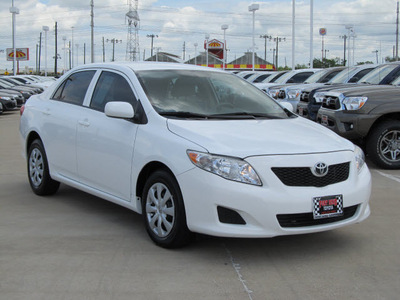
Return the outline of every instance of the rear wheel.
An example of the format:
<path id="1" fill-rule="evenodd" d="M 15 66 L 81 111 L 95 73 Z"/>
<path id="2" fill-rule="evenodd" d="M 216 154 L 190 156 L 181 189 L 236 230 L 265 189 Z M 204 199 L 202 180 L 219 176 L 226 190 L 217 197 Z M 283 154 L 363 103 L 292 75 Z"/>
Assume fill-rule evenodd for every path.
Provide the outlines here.
<path id="1" fill-rule="evenodd" d="M 158 170 L 151 175 L 146 182 L 142 197 L 142 204 L 144 221 L 146 229 L 151 239 L 158 245 L 165 248 L 176 248 L 181 247 L 191 242 L 193 235 L 188 229 L 186 221 L 186 216 L 182 197 L 179 186 L 174 177 L 169 173 L 163 170 Z"/>
<path id="2" fill-rule="evenodd" d="M 28 153 L 28 158 L 27 167 L 29 182 L 32 189 L 35 194 L 40 195 L 48 195 L 53 194 L 58 191 L 59 186 L 59 182 L 52 180 L 49 173 L 47 158 L 42 142 L 38 138 L 32 142 L 29 148 Z"/>
<path id="3" fill-rule="evenodd" d="M 400 168 L 400 121 L 394 120 L 390 120 L 383 122 L 373 129 L 367 141 L 367 153 L 373 162 L 379 166 L 386 169 L 396 169 Z"/>

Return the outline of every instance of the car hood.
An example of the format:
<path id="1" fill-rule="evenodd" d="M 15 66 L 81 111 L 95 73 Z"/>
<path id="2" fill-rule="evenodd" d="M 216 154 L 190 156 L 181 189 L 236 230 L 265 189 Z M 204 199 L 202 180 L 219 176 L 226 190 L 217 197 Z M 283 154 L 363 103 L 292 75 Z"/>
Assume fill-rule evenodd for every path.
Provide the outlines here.
<path id="1" fill-rule="evenodd" d="M 353 150 L 354 147 L 352 143 L 338 136 L 334 132 L 306 119 L 297 117 L 289 119 L 237 120 L 184 120 L 168 119 L 167 126 L 171 132 L 196 144 L 204 148 L 210 153 L 226 155 L 244 158 L 252 156 L 271 155 L 305 154 L 349 150 Z"/>
<path id="2" fill-rule="evenodd" d="M 399 92 L 399 88 L 398 86 L 388 85 L 371 85 L 365 84 L 367 85 L 360 85 L 346 88 L 344 87 L 334 90 L 332 90 L 332 92 L 341 93 L 345 96 L 366 96 L 371 95 L 369 96 L 377 95 L 381 97 L 383 95 L 394 95 L 396 96 Z"/>

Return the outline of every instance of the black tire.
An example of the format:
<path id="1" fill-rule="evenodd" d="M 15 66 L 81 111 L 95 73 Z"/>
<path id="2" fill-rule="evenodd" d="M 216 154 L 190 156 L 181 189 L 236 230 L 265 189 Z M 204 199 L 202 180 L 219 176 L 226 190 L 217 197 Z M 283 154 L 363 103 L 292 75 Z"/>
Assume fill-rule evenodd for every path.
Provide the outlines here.
<path id="1" fill-rule="evenodd" d="M 175 178 L 169 172 L 162 170 L 157 170 L 148 178 L 145 184 L 142 197 L 142 211 L 145 227 L 152 241 L 159 246 L 166 248 L 178 248 L 186 245 L 190 243 L 194 235 L 189 230 L 187 226 L 185 210 L 182 195 L 178 184 Z"/>
<path id="2" fill-rule="evenodd" d="M 37 139 L 32 142 L 29 148 L 28 153 L 27 167 L 28 177 L 31 188 L 35 194 L 40 195 L 49 195 L 54 194 L 58 190 L 60 183 L 54 180 L 50 177 L 48 163 L 46 154 L 41 140 Z"/>
<path id="3" fill-rule="evenodd" d="M 389 120 L 383 122 L 379 124 L 374 128 L 372 130 L 367 140 L 366 149 L 368 155 L 373 162 L 377 165 L 382 168 L 389 169 L 400 169 L 400 121 L 394 120 Z"/>

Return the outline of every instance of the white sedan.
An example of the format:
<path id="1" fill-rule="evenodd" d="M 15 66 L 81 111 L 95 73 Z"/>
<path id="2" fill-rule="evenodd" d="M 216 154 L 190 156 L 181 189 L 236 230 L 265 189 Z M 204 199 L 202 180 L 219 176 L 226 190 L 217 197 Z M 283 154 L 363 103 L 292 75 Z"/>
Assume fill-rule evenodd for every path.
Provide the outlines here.
<path id="1" fill-rule="evenodd" d="M 180 64 L 162 63 L 111 63 L 84 65 L 71 70 L 42 94 L 31 97 L 21 110 L 20 130 L 30 186 L 37 195 L 47 195 L 55 193 L 62 182 L 142 214 L 148 234 L 157 245 L 170 248 L 183 246 L 191 241 L 195 233 L 229 237 L 268 237 L 325 231 L 360 222 L 370 215 L 369 203 L 371 184 L 371 177 L 361 149 L 322 126 L 297 116 L 279 105 L 264 93 L 246 81 L 224 71 Z"/>

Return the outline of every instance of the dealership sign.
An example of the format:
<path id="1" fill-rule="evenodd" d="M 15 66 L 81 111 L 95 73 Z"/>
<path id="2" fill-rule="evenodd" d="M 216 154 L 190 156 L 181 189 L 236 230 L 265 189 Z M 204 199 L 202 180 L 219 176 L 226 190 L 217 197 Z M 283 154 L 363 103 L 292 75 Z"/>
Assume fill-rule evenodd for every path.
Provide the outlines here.
<path id="1" fill-rule="evenodd" d="M 29 59 L 29 48 L 16 48 L 16 60 L 19 61 L 28 61 Z M 14 59 L 14 53 L 13 48 L 7 48 L 6 51 L 7 61 L 13 61 Z"/>

